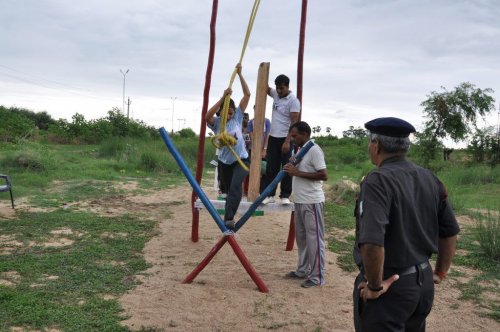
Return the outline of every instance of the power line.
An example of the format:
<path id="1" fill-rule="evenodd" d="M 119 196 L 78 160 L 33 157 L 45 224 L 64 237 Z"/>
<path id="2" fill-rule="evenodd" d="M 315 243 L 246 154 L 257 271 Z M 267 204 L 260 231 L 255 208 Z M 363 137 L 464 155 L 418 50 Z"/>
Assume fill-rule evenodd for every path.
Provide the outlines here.
<path id="1" fill-rule="evenodd" d="M 61 88 L 54 87 L 37 81 L 31 78 L 22 77 L 14 74 L 0 71 L 0 75 L 2 75 L 21 82 L 26 83 L 44 88 L 49 89 L 55 90 L 61 92 L 61 90 L 65 92 L 85 97 L 97 99 L 111 101 L 116 99 L 110 98 L 93 95 L 86 94 L 81 92 L 75 91 L 73 90 L 77 90 L 92 91 L 74 87 L 53 81 L 42 78 L 38 78 L 34 76 L 8 67 L 3 65 L 0 65 L 2 67 L 12 71 L 17 72 L 23 75 L 27 76 L 31 76 L 36 79 L 45 81 L 54 84 L 62 86 Z"/>
<path id="2" fill-rule="evenodd" d="M 36 76 L 30 73 L 25 72 L 0 64 L 0 67 L 2 67 L 11 71 L 24 75 L 33 77 L 39 80 L 41 80 L 64 87 L 77 90 L 85 90 L 85 89 L 78 87 L 71 86 L 67 84 L 51 80 L 38 76 Z"/>

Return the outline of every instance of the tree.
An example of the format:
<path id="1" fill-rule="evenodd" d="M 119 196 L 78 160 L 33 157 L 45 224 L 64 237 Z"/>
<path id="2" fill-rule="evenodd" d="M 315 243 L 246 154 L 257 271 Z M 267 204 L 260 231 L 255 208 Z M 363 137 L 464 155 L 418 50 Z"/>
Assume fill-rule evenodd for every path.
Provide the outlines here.
<path id="1" fill-rule="evenodd" d="M 495 133 L 495 128 L 491 126 L 482 129 L 478 129 L 473 136 L 467 148 L 471 151 L 475 161 L 479 162 L 488 161 L 492 165 L 496 165 L 499 160 L 499 155 L 500 149 L 498 132 Z"/>
<path id="2" fill-rule="evenodd" d="M 432 149 L 429 151 L 429 157 L 435 158 L 439 146 L 444 138 L 449 138 L 455 142 L 462 141 L 468 137 L 473 128 L 477 129 L 476 124 L 476 120 L 478 116 L 483 117 L 494 109 L 494 99 L 491 95 L 494 91 L 489 88 L 482 90 L 470 83 L 466 82 L 461 84 L 451 91 L 448 91 L 442 86 L 443 92 L 438 92 L 434 91 L 427 97 L 429 98 L 420 104 L 424 107 L 424 113 L 427 120 L 424 125 L 424 131 L 419 137 L 419 143 L 423 144 Z"/>
<path id="3" fill-rule="evenodd" d="M 184 128 L 180 130 L 176 133 L 182 138 L 194 138 L 197 136 L 195 132 L 190 128 Z"/>
<path id="4" fill-rule="evenodd" d="M 354 126 L 349 126 L 349 129 L 345 131 L 342 132 L 344 138 L 358 138 L 362 139 L 367 137 L 367 131 L 364 129 L 360 127 L 354 128 Z"/>
<path id="5" fill-rule="evenodd" d="M 18 112 L 13 112 L 9 109 L 2 106 L 0 106 L 0 142 L 16 142 L 20 139 L 30 136 L 32 132 L 36 127 L 33 121 L 24 115 Z"/>

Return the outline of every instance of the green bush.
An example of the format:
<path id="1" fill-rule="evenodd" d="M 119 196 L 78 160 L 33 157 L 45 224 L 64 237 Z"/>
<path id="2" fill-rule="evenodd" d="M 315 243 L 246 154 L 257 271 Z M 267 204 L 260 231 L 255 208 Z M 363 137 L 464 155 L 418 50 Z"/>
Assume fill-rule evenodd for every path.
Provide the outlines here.
<path id="1" fill-rule="evenodd" d="M 125 149 L 125 144 L 122 140 L 116 139 L 110 139 L 110 140 L 103 142 L 105 143 L 100 144 L 98 151 L 98 156 L 102 158 L 112 158 L 117 156 L 121 154 Z"/>
<path id="2" fill-rule="evenodd" d="M 62 118 L 56 121 L 47 118 L 45 113 L 34 113 L 34 118 L 40 122 L 40 128 L 46 129 L 47 137 L 47 141 L 63 144 L 73 143 L 78 144 L 82 143 L 93 144 L 99 143 L 107 140 L 112 137 L 143 138 L 158 138 L 159 134 L 156 128 L 147 125 L 141 121 L 137 121 L 126 118 L 118 109 L 114 108 L 108 112 L 106 117 L 95 120 L 87 121 L 83 115 L 77 113 L 72 116 L 72 121 L 68 122 Z M 17 120 L 3 123 L 9 132 L 15 129 L 13 123 L 23 123 Z M 0 139 L 2 131 L 0 125 Z"/>
<path id="3" fill-rule="evenodd" d="M 195 132 L 190 128 L 185 128 L 181 130 L 177 133 L 181 138 L 196 138 L 197 136 Z"/>
<path id="4" fill-rule="evenodd" d="M 132 161 L 138 159 L 134 156 L 137 152 L 137 146 L 136 142 L 129 140 L 115 137 L 108 140 L 101 144 L 99 147 L 98 156 L 104 158 L 113 158 L 119 161 Z"/>
<path id="5" fill-rule="evenodd" d="M 6 108 L 0 105 L 0 113 L 2 109 L 8 111 L 12 114 L 18 115 L 22 117 L 30 120 L 35 126 L 41 130 L 47 130 L 50 124 L 56 123 L 55 121 L 46 111 L 40 112 L 34 112 L 27 109 L 15 107 Z"/>
<path id="6" fill-rule="evenodd" d="M 2 160 L 6 167 L 37 172 L 44 172 L 55 168 L 57 164 L 51 149 L 47 146 L 39 143 L 25 140 L 21 140 L 16 146 L 15 150 L 5 153 Z"/>
<path id="7" fill-rule="evenodd" d="M 481 214 L 477 219 L 476 234 L 477 240 L 480 246 L 482 254 L 488 258 L 497 262 L 500 262 L 500 208 L 495 211 L 487 210 L 487 213 L 485 215 Z"/>
<path id="8" fill-rule="evenodd" d="M 159 168 L 160 162 L 159 158 L 156 155 L 149 152 L 145 152 L 141 154 L 140 159 L 140 167 L 148 171 L 153 171 Z"/>
<path id="9" fill-rule="evenodd" d="M 31 136 L 36 128 L 35 124 L 32 120 L 21 114 L 13 111 L 2 106 L 0 106 L 0 140 L 3 142 L 15 142 L 20 139 L 26 138 Z"/>

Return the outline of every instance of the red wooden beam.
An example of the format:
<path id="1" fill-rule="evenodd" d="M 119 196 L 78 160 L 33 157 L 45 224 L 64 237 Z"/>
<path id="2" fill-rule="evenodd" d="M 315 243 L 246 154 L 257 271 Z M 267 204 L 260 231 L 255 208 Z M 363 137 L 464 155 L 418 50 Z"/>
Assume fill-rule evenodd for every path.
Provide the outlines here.
<path id="1" fill-rule="evenodd" d="M 234 234 L 225 234 L 216 244 L 207 255 L 188 276 L 184 279 L 182 283 L 191 283 L 196 277 L 209 263 L 218 252 L 222 248 L 226 242 L 229 242 L 234 252 L 247 272 L 258 288 L 261 292 L 265 293 L 269 292 L 269 290 L 261 278 L 253 267 L 250 262 L 244 254 L 241 248 L 238 244 L 234 237 Z"/>
<path id="2" fill-rule="evenodd" d="M 196 277 L 208 264 L 217 253 L 227 241 L 227 236 L 223 236 L 211 250 L 208 254 L 188 276 L 184 279 L 182 283 L 191 283 Z"/>
<path id="3" fill-rule="evenodd" d="M 235 253 L 246 270 L 261 292 L 265 293 L 269 292 L 267 287 L 256 271 L 250 263 L 237 243 L 233 236 L 229 236 L 228 241 L 232 248 Z"/>
<path id="4" fill-rule="evenodd" d="M 306 23 L 307 13 L 307 0 L 302 0 L 301 17 L 299 37 L 298 59 L 297 62 L 297 98 L 299 99 L 301 107 L 301 111 L 299 115 L 299 122 L 302 114 L 302 108 L 303 76 L 303 62 L 304 56 L 305 34 Z M 287 240 L 286 251 L 291 251 L 293 248 L 295 237 L 295 229 L 294 216 L 293 211 L 290 218 L 289 236 Z"/>
<path id="5" fill-rule="evenodd" d="M 196 175 L 196 180 L 200 185 L 203 172 L 204 153 L 206 126 L 205 116 L 208 109 L 209 96 L 214 58 L 216 35 L 215 31 L 218 5 L 218 0 L 213 0 L 212 11 L 210 26 L 210 44 L 208 60 L 206 72 L 203 99 L 203 103 L 201 117 L 201 122 L 199 139 L 198 150 L 198 155 Z M 191 199 L 192 219 L 192 232 L 191 236 L 192 242 L 198 242 L 199 218 L 199 211 L 194 206 L 197 196 L 195 191 L 193 190 Z"/>

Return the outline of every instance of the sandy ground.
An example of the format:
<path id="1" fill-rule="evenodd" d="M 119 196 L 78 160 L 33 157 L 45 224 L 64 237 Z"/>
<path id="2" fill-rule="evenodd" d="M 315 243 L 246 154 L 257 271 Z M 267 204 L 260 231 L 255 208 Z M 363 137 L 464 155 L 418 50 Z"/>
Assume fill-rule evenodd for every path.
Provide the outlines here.
<path id="1" fill-rule="evenodd" d="M 284 251 L 291 217 L 288 212 L 268 213 L 264 216 L 251 218 L 234 237 L 251 263 L 269 289 L 269 293 L 260 292 L 235 255 L 230 245 L 226 243 L 214 258 L 194 280 L 192 284 L 182 284 L 183 280 L 202 260 L 223 235 L 205 209 L 200 212 L 199 242 L 191 242 L 191 213 L 190 206 L 191 188 L 186 185 L 139 196 L 124 196 L 103 200 L 79 203 L 74 208 L 88 209 L 104 215 L 131 213 L 159 221 L 158 232 L 146 245 L 143 256 L 153 266 L 137 277 L 142 283 L 119 299 L 128 318 L 122 322 L 132 330 L 154 328 L 169 331 L 253 331 L 268 330 L 291 331 L 353 331 L 351 294 L 355 273 L 344 273 L 336 264 L 336 255 L 328 250 L 326 254 L 326 284 L 322 287 L 306 289 L 300 287 L 300 281 L 285 279 L 284 275 L 295 268 L 297 251 Z M 456 286 L 459 281 L 464 281 L 478 272 L 460 267 L 453 267 L 462 272 L 461 280 L 450 278 L 437 287 L 434 308 L 427 321 L 428 331 L 500 331 L 500 324 L 481 315 L 483 309 L 471 302 L 459 300 L 460 292 Z M 2 200 L 0 204 L 0 219 L 9 219 L 15 217 L 7 203 Z M 17 209 L 32 210 L 19 201 Z M 208 187 L 207 194 L 214 196 L 213 191 Z"/>
<path id="2" fill-rule="evenodd" d="M 155 201 L 159 197 L 167 204 L 176 205 L 171 219 L 162 219 L 159 225 L 159 234 L 146 245 L 144 252 L 147 261 L 153 265 L 145 275 L 138 276 L 143 283 L 122 297 L 120 301 L 130 318 L 123 322 L 133 330 L 148 327 L 162 328 L 168 331 L 241 331 L 276 330 L 285 331 L 353 331 L 352 314 L 352 285 L 356 274 L 343 272 L 336 264 L 336 255 L 328 250 L 326 254 L 326 268 L 327 280 L 325 286 L 307 289 L 300 288 L 300 281 L 285 279 L 284 274 L 295 268 L 297 251 L 285 251 L 290 216 L 288 212 L 268 213 L 261 217 L 253 217 L 238 232 L 235 238 L 249 260 L 269 289 L 269 293 L 261 293 L 238 260 L 229 244 L 225 245 L 191 284 L 182 284 L 183 280 L 201 261 L 222 236 L 216 224 L 204 209 L 200 214 L 199 242 L 191 242 L 191 212 L 189 203 L 191 192 L 188 186 L 157 193 L 145 201 Z M 448 279 L 445 283 L 437 287 L 434 308 L 427 321 L 428 331 L 500 331 L 500 324 L 480 315 L 480 309 L 472 303 L 457 299 L 461 293 L 456 287 L 457 280 Z M 460 268 L 466 278 L 475 272 Z"/>

